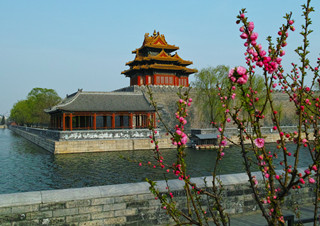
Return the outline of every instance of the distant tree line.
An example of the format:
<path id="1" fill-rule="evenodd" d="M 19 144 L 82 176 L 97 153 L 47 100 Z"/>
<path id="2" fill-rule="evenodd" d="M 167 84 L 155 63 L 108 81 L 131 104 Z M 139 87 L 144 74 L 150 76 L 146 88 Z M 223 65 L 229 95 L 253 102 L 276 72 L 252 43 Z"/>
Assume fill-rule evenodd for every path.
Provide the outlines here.
<path id="1" fill-rule="evenodd" d="M 14 104 L 13 108 L 11 109 L 10 116 L 10 121 L 13 121 L 19 125 L 34 126 L 48 126 L 50 118 L 48 114 L 44 112 L 44 108 L 45 109 L 49 108 L 55 105 L 61 101 L 61 99 L 58 95 L 55 90 L 51 89 L 43 88 L 33 88 L 28 94 L 26 100 L 21 100 Z"/>
<path id="2" fill-rule="evenodd" d="M 0 125 L 4 125 L 6 122 L 4 114 L 1 119 Z"/>
<path id="3" fill-rule="evenodd" d="M 195 81 L 191 84 L 196 91 L 196 99 L 195 103 L 198 110 L 199 116 L 203 126 L 208 125 L 213 122 L 216 123 L 221 123 L 222 116 L 224 115 L 224 110 L 219 103 L 223 97 L 219 96 L 220 90 L 217 89 L 218 83 L 223 90 L 228 81 L 229 66 L 224 65 L 220 65 L 216 67 L 209 67 L 201 69 L 198 73 L 195 74 Z M 297 117 L 294 109 L 294 105 L 287 100 L 274 99 L 275 109 L 279 112 L 277 114 L 282 125 L 295 125 Z M 264 77 L 255 75 L 250 84 L 248 83 L 242 87 L 245 89 L 251 89 L 262 94 L 265 88 L 264 83 Z M 267 109 L 263 122 L 264 126 L 271 126 L 273 123 L 270 115 L 271 111 L 270 107 L 267 105 Z M 241 102 L 240 95 L 238 94 L 239 90 L 235 90 L 235 95 L 233 103 L 234 106 Z M 259 95 L 258 97 L 260 101 L 256 100 L 255 104 L 259 109 L 259 103 L 264 103 L 265 96 Z M 242 109 L 240 116 L 243 118 L 248 117 L 248 112 L 246 109 Z M 286 110 L 284 112 L 284 105 Z"/>

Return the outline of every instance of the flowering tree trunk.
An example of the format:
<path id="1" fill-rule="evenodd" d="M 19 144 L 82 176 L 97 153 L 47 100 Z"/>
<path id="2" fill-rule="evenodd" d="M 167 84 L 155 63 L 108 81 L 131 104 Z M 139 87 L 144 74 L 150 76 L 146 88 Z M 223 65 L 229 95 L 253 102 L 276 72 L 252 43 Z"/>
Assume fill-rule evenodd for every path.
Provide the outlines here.
<path id="1" fill-rule="evenodd" d="M 313 67 L 307 57 L 309 44 L 308 35 L 313 31 L 308 27 L 312 24 L 309 15 L 314 9 L 310 5 L 310 0 L 307 0 L 307 4 L 302 6 L 305 23 L 302 27 L 303 44 L 295 50 L 300 58 L 299 64 L 292 63 L 293 68 L 290 73 L 285 73 L 281 63 L 285 52 L 289 30 L 294 31 L 295 29 L 291 13 L 284 17 L 286 21 L 279 29 L 277 38 L 275 43 L 268 37 L 269 46 L 265 50 L 258 42 L 258 35 L 254 30 L 254 23 L 248 20 L 245 9 L 242 9 L 237 17 L 237 24 L 242 24 L 240 28 L 241 37 L 245 42 L 246 67 L 238 66 L 229 71 L 229 83 L 223 87 L 218 85 L 220 105 L 224 112 L 221 121 L 211 124 L 217 127 L 220 133 L 218 152 L 213 173 L 212 190 L 201 188 L 191 182 L 184 159 L 185 155 L 184 151 L 187 139 L 184 129 L 188 114 L 187 108 L 191 105 L 192 101 L 188 96 L 188 91 L 178 94 L 180 99 L 177 103 L 178 110 L 175 115 L 177 123 L 173 131 L 167 128 L 172 138 L 172 142 L 177 148 L 177 158 L 175 163 L 166 163 L 161 155 L 155 135 L 158 131 L 150 125 L 153 134 L 151 142 L 155 143 L 155 157 L 160 167 L 169 173 L 173 173 L 183 182 L 187 201 L 188 213 L 185 213 L 177 208 L 175 200 L 169 186 L 167 194 L 160 193 L 157 189 L 155 182 L 148 180 L 151 192 L 161 201 L 163 209 L 167 211 L 178 224 L 194 224 L 199 225 L 208 224 L 208 214 L 216 225 L 226 225 L 230 222 L 224 210 L 221 193 L 223 186 L 217 175 L 217 169 L 220 161 L 224 155 L 224 149 L 228 142 L 233 142 L 225 136 L 225 127 L 232 122 L 239 130 L 239 143 L 234 145 L 239 145 L 254 198 L 259 206 L 265 219 L 269 225 L 284 225 L 283 211 L 284 199 L 292 189 L 299 189 L 309 183 L 313 185 L 315 190 L 314 222 L 316 223 L 318 204 L 320 198 L 319 189 L 320 146 L 318 122 L 320 118 L 320 97 L 311 90 L 320 83 L 319 72 L 320 58 L 317 59 L 317 65 Z M 273 97 L 273 93 L 276 89 L 279 84 L 283 93 L 287 94 L 288 100 L 294 104 L 297 116 L 297 129 L 293 133 L 282 130 L 279 117 Z M 262 133 L 262 122 L 269 107 L 273 125 L 273 130 L 278 133 L 277 151 L 271 151 L 265 144 L 265 139 L 267 135 Z M 298 171 L 299 156 L 302 147 L 307 148 L 312 160 L 303 173 Z M 255 77 L 255 70 L 260 70 L 264 78 L 264 87 L 260 94 L 253 84 Z M 200 201 L 202 195 L 214 200 L 214 206 L 210 206 L 209 213 L 202 209 Z M 258 167 L 264 180 L 259 183 L 252 173 L 253 167 Z M 311 87 L 305 85 L 305 77 L 313 74 Z M 294 150 L 288 150 L 286 145 L 290 142 L 295 144 Z M 157 107 L 150 90 L 150 99 L 153 105 Z M 158 118 L 162 120 L 159 114 Z M 266 98 L 258 98 L 262 96 Z"/>

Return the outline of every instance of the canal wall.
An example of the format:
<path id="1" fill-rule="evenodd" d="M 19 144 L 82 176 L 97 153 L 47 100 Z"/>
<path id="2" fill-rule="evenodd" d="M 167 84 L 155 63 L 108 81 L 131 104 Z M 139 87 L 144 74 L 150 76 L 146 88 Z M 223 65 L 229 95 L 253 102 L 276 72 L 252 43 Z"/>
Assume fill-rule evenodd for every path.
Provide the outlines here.
<path id="1" fill-rule="evenodd" d="M 151 132 L 147 129 L 128 130 L 100 131 L 54 131 L 34 128 L 14 126 L 10 126 L 10 129 L 19 135 L 50 152 L 56 154 L 80 153 L 114 151 L 133 150 L 145 150 L 154 148 L 154 144 L 150 142 L 150 138 L 148 138 Z M 173 146 L 169 137 L 164 135 L 163 137 L 159 137 L 159 148 L 172 148 Z"/>
<path id="2" fill-rule="evenodd" d="M 16 126 L 11 126 L 8 128 L 26 139 L 50 152 L 56 154 L 80 153 L 114 151 L 133 150 L 148 150 L 154 148 L 154 144 L 150 142 L 150 138 L 149 137 L 151 133 L 148 129 L 126 130 L 109 130 L 91 131 L 87 130 L 81 131 L 55 131 L 35 128 Z M 158 134 L 159 148 L 161 149 L 176 148 L 172 144 L 170 136 L 164 135 L 160 136 L 160 131 Z M 278 133 L 274 132 L 268 128 L 265 128 L 266 134 L 264 134 L 265 141 L 270 143 L 275 142 L 280 138 Z M 236 143 L 240 142 L 239 138 L 237 135 L 237 129 L 228 129 L 226 132 L 229 139 Z M 196 132 L 199 134 L 214 133 L 214 129 L 202 129 Z M 249 143 L 249 140 L 245 140 L 245 143 Z M 313 138 L 312 133 L 310 133 L 310 137 Z"/>
<path id="3" fill-rule="evenodd" d="M 139 183 L 112 185 L 72 189 L 53 190 L 8 194 L 4 194 L 0 195 L 0 225 L 4 226 L 9 225 L 62 225 L 66 226 L 103 225 L 163 225 L 173 223 L 161 206 L 160 201 L 155 199 L 149 190 L 149 185 L 145 182 Z M 246 213 L 259 210 L 253 198 L 252 192 L 248 185 L 248 178 L 245 173 L 224 175 L 219 177 L 225 187 L 222 193 L 224 207 L 227 213 L 231 214 Z M 293 208 L 295 204 L 311 204 L 314 198 L 313 188 L 309 187 L 311 185 L 304 185 L 301 189 L 292 191 L 285 201 L 286 206 Z M 169 180 L 168 183 L 179 208 L 186 209 L 186 204 L 183 188 L 183 182 L 179 180 Z M 157 181 L 157 187 L 161 193 L 167 193 L 167 185 L 165 181 Z M 200 186 L 204 187 L 204 178 L 195 178 L 192 180 Z M 208 211 L 204 196 L 201 200 L 206 211 Z M 258 180 L 261 179 L 261 174 L 254 173 Z M 211 185 L 212 176 L 205 179 Z"/>

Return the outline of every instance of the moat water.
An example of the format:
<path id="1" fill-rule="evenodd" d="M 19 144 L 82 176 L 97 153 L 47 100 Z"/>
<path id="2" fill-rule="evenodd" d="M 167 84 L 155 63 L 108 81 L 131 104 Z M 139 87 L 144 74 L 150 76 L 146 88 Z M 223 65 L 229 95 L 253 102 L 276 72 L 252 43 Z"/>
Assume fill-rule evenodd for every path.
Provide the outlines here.
<path id="1" fill-rule="evenodd" d="M 136 163 L 120 158 L 122 156 L 140 161 L 145 163 L 153 160 L 153 152 L 149 150 L 95 153 L 53 155 L 45 150 L 26 140 L 8 129 L 0 129 L 0 193 L 8 193 L 32 191 L 72 188 L 127 183 L 137 182 L 141 182 L 148 178 L 155 180 L 163 180 L 163 176 L 164 170 L 158 169 L 153 169 L 146 166 L 140 166 Z M 189 173 L 192 177 L 207 176 L 211 175 L 216 155 L 216 150 L 201 150 L 187 149 L 186 161 L 189 169 Z M 219 168 L 219 173 L 224 174 L 244 172 L 244 167 L 242 162 L 240 150 L 236 147 L 225 148 L 225 155 Z M 171 150 L 161 150 L 166 162 L 173 163 L 177 152 L 172 148 Z M 302 150 L 300 157 L 300 163 L 299 167 L 305 167 L 311 162 L 306 150 Z M 171 178 L 176 178 L 174 175 L 166 174 Z M 270 149 L 273 150 L 275 146 L 270 144 Z M 288 145 L 289 150 L 293 144 Z"/>

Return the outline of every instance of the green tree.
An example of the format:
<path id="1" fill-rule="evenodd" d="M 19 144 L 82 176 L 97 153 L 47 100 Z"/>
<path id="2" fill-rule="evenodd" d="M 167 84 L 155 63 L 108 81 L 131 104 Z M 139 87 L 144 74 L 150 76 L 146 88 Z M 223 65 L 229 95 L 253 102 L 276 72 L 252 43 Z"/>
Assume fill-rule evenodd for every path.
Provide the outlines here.
<path id="1" fill-rule="evenodd" d="M 32 124 L 31 115 L 31 110 L 30 105 L 28 102 L 28 100 L 21 100 L 14 104 L 13 108 L 11 110 L 10 115 L 10 119 L 11 121 L 15 121 L 18 125 L 26 125 L 30 126 Z"/>
<path id="2" fill-rule="evenodd" d="M 55 90 L 51 89 L 41 88 L 33 88 L 28 94 L 27 99 L 29 102 L 30 106 L 32 110 L 32 114 L 31 115 L 33 123 L 36 124 L 41 125 L 48 124 L 50 118 L 48 114 L 44 112 L 44 110 L 57 104 L 61 99 L 58 95 Z"/>
<path id="3" fill-rule="evenodd" d="M 196 91 L 196 104 L 199 110 L 201 120 L 205 122 L 205 123 L 209 123 L 208 120 L 211 122 L 219 122 L 221 119 L 223 114 L 223 110 L 218 103 L 220 102 L 219 95 L 218 97 L 219 90 L 216 88 L 218 84 L 227 84 L 226 80 L 228 77 L 229 67 L 224 65 L 220 65 L 216 67 L 209 67 L 203 69 L 195 75 L 195 80 L 192 84 Z"/>
<path id="4" fill-rule="evenodd" d="M 11 111 L 11 120 L 15 120 L 14 121 L 19 124 L 36 125 L 45 125 L 49 123 L 49 115 L 44 112 L 44 110 L 57 104 L 61 99 L 58 95 L 55 90 L 51 89 L 41 88 L 33 88 L 28 94 L 26 100 L 18 101 L 13 107 Z"/>
<path id="5" fill-rule="evenodd" d="M 4 125 L 5 123 L 5 116 L 3 114 L 0 125 Z"/>

